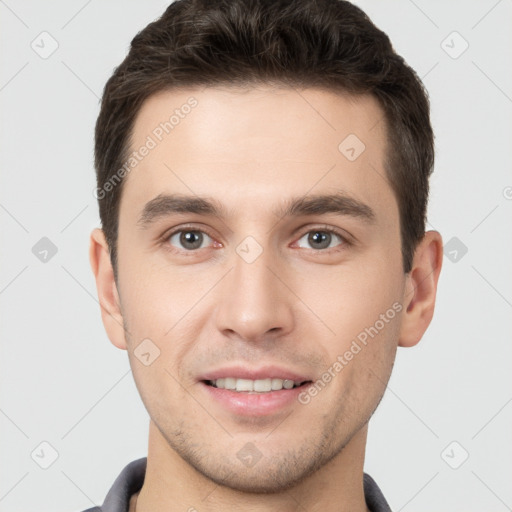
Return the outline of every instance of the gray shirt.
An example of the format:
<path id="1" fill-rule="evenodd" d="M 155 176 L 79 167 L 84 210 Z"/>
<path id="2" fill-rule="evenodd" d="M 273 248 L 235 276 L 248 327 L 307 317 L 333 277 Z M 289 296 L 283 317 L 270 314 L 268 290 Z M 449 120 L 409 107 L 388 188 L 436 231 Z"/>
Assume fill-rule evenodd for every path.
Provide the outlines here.
<path id="1" fill-rule="evenodd" d="M 142 487 L 145 475 L 147 458 L 145 457 L 131 462 L 124 468 L 115 481 L 108 493 L 103 503 L 100 507 L 90 508 L 82 512 L 128 512 L 130 499 L 132 495 L 138 492 Z M 392 512 L 382 493 L 375 482 L 366 472 L 364 475 L 364 491 L 366 503 L 371 512 Z"/>

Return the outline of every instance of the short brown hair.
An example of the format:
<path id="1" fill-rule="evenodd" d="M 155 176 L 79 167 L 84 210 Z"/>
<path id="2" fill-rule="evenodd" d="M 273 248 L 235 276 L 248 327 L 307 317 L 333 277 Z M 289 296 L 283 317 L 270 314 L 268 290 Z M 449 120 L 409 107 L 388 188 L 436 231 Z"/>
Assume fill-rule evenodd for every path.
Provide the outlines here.
<path id="1" fill-rule="evenodd" d="M 434 137 L 430 121 L 428 95 L 417 75 L 394 50 L 387 35 L 376 27 L 361 9 L 344 0 L 177 0 L 168 7 L 162 16 L 139 32 L 132 41 L 129 53 L 106 83 L 95 131 L 95 162 L 100 216 L 115 274 L 117 267 L 117 242 L 119 209 L 123 180 L 116 186 L 105 187 L 122 167 L 129 152 L 134 121 L 143 103 L 149 96 L 164 90 L 194 86 L 237 85 L 247 88 L 264 82 L 292 87 L 315 87 L 333 91 L 374 95 L 384 112 L 388 139 L 385 169 L 398 203 L 399 210 L 404 273 L 410 271 L 415 247 L 424 234 L 430 175 L 434 165 Z"/>

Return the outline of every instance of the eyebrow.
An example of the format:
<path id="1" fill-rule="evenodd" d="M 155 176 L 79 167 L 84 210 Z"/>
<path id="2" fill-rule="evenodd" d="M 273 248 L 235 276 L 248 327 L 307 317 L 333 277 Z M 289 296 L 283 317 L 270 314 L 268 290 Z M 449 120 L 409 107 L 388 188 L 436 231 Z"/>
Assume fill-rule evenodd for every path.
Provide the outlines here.
<path id="1" fill-rule="evenodd" d="M 333 194 L 313 195 L 291 198 L 282 206 L 272 211 L 279 218 L 298 216 L 310 216 L 327 214 L 331 213 L 342 216 L 356 217 L 368 223 L 373 223 L 376 217 L 375 213 L 371 207 L 364 203 L 339 191 Z M 146 228 L 157 220 L 174 214 L 185 213 L 216 217 L 220 219 L 225 219 L 227 215 L 226 209 L 217 201 L 211 198 L 176 194 L 161 194 L 146 203 L 137 223 L 143 228 Z"/>

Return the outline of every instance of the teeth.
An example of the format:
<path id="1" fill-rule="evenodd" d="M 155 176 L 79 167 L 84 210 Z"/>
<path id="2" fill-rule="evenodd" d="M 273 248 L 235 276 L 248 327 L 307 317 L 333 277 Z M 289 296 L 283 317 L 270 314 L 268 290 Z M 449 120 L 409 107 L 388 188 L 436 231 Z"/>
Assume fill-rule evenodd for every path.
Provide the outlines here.
<path id="1" fill-rule="evenodd" d="M 238 379 L 232 378 L 225 378 L 224 381 L 224 388 L 230 390 L 235 390 L 236 388 L 236 380 Z"/>
<path id="2" fill-rule="evenodd" d="M 240 392 L 243 391 L 253 391 L 253 381 L 252 381 L 248 379 L 238 379 L 236 382 L 236 391 Z M 218 380 L 222 381 L 222 378 Z"/>
<path id="3" fill-rule="evenodd" d="M 292 389 L 294 386 L 294 382 L 290 380 L 284 380 L 283 383 L 283 388 L 288 389 Z"/>
<path id="4" fill-rule="evenodd" d="M 269 377 L 268 379 L 258 380 L 253 381 L 253 390 L 256 392 L 268 392 L 272 390 L 271 385 L 272 381 Z"/>
<path id="5" fill-rule="evenodd" d="M 279 379 L 272 379 L 271 384 L 271 389 L 274 390 L 278 390 L 282 389 L 283 385 L 283 380 Z"/>
<path id="6" fill-rule="evenodd" d="M 254 380 L 248 379 L 239 379 L 229 377 L 231 378 L 222 378 L 208 382 L 214 386 L 221 389 L 226 389 L 241 392 L 252 392 L 263 393 L 285 389 L 289 390 L 296 386 L 300 386 L 303 382 L 297 382 L 287 379 L 270 378 Z"/>

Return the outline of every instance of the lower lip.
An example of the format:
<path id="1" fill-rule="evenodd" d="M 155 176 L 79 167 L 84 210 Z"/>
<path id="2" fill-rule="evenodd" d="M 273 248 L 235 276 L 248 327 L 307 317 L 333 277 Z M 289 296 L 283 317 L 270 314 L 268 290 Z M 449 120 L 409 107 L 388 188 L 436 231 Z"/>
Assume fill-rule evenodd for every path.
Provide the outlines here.
<path id="1" fill-rule="evenodd" d="M 199 383 L 208 395 L 230 412 L 237 414 L 249 416 L 262 416 L 274 414 L 282 410 L 297 400 L 298 395 L 310 384 L 304 384 L 296 388 L 273 391 L 266 393 L 260 393 L 238 392 L 214 387 L 202 382 Z"/>

